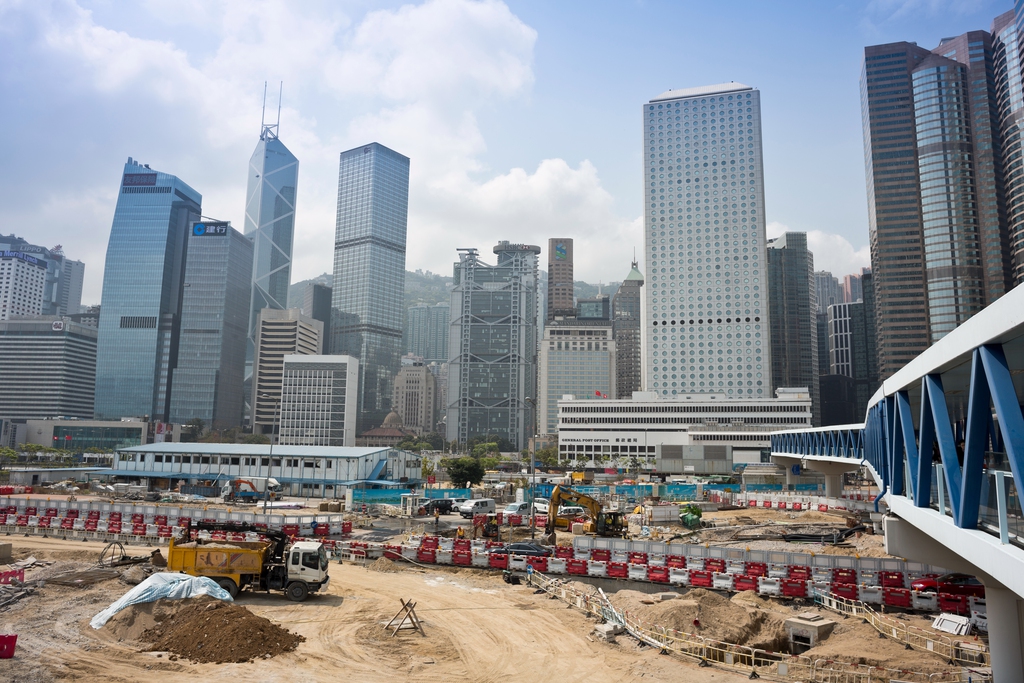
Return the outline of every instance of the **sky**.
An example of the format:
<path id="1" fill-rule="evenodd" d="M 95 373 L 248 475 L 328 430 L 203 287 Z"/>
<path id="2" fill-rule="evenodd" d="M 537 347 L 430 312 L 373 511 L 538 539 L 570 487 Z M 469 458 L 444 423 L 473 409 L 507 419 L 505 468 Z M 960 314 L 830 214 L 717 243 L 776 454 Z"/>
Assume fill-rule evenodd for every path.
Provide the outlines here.
<path id="1" fill-rule="evenodd" d="M 596 283 L 622 280 L 635 251 L 642 258 L 641 106 L 665 90 L 736 81 L 761 89 L 768 237 L 790 230 L 807 232 L 817 268 L 841 276 L 869 265 L 859 81 L 864 46 L 903 40 L 934 48 L 942 37 L 989 27 L 994 17 L 1012 8 L 1010 0 L 735 1 L 730 2 L 561 0 L 428 0 L 417 2 L 218 0 L 0 0 L 0 213 L 0 230 L 48 247 L 61 243 L 67 256 L 86 262 L 83 304 L 100 303 L 105 253 L 123 165 L 128 156 L 182 179 L 203 195 L 203 214 L 242 227 L 247 163 L 259 138 L 265 82 L 270 82 L 267 115 L 276 121 L 279 84 L 283 81 L 279 137 L 300 160 L 292 282 L 332 271 L 339 153 L 375 140 L 411 158 L 407 268 L 450 274 L 458 247 L 478 247 L 485 256 L 500 239 L 546 245 L 548 237 L 574 237 L 576 278 Z"/>

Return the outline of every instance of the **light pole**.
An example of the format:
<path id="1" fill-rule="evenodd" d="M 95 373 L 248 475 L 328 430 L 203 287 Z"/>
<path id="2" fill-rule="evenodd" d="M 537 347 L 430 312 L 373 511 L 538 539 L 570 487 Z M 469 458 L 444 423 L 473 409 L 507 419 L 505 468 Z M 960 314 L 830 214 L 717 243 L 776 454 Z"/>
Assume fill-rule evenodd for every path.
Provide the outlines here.
<path id="1" fill-rule="evenodd" d="M 531 516 L 531 540 L 535 539 L 536 525 L 536 514 L 534 506 L 535 492 L 535 470 L 536 448 L 536 436 L 534 436 L 532 449 L 528 446 L 528 451 L 530 454 L 530 486 L 529 490 L 530 500 L 529 500 Z M 534 418 L 533 423 L 536 424 L 536 402 L 534 398 L 527 397 L 523 400 L 530 406 Z M 531 429 L 531 433 L 536 430 Z"/>
<path id="2" fill-rule="evenodd" d="M 268 501 L 270 489 L 270 484 L 274 438 L 274 430 L 278 423 L 280 418 L 280 414 L 282 397 L 275 397 L 269 394 L 264 393 L 259 395 L 260 398 L 272 400 L 276 401 L 275 416 L 271 431 L 267 470 L 267 481 L 265 482 L 264 501 L 264 506 L 263 511 L 266 516 L 267 513 Z"/>

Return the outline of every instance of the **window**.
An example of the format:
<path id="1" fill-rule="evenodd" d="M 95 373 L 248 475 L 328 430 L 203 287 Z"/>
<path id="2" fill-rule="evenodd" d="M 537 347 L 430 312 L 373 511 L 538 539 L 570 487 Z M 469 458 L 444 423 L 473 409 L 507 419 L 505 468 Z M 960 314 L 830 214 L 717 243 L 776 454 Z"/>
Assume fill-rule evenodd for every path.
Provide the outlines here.
<path id="1" fill-rule="evenodd" d="M 320 558 L 318 553 L 314 552 L 306 552 L 302 554 L 302 566 L 311 569 L 318 570 L 320 565 Z"/>
<path id="2" fill-rule="evenodd" d="M 155 455 L 154 458 L 154 462 L 157 463 L 162 463 L 163 461 L 163 455 Z"/>
<path id="3" fill-rule="evenodd" d="M 292 553 L 291 562 L 292 565 L 298 565 L 300 560 L 300 552 L 296 551 Z"/>

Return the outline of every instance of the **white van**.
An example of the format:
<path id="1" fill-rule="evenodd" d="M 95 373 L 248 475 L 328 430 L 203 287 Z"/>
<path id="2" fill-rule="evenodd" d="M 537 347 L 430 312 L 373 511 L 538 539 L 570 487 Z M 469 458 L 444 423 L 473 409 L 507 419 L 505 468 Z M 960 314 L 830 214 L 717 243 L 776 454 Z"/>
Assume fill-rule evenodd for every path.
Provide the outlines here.
<path id="1" fill-rule="evenodd" d="M 515 502 L 513 503 L 509 503 L 502 513 L 505 515 L 517 515 L 526 516 L 530 515 L 530 503 L 526 502 Z"/>
<path id="2" fill-rule="evenodd" d="M 464 518 L 471 518 L 475 515 L 480 514 L 496 513 L 496 505 L 494 499 L 485 498 L 479 499 L 470 499 L 465 501 L 459 508 L 460 515 Z"/>

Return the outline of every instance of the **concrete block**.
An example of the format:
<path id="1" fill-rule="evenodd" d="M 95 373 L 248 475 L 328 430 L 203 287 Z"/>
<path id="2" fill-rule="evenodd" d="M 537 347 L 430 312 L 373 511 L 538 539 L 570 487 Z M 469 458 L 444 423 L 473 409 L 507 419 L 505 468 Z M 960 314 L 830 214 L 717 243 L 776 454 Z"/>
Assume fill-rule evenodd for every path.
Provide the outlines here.
<path id="1" fill-rule="evenodd" d="M 829 637 L 835 625 L 834 621 L 827 619 L 816 613 L 806 612 L 785 620 L 784 624 L 789 638 L 792 653 L 799 654 L 815 646 L 821 641 Z"/>
<path id="2" fill-rule="evenodd" d="M 12 558 L 12 544 L 9 542 L 2 542 L 0 545 L 0 563 L 7 564 L 11 562 Z"/>

